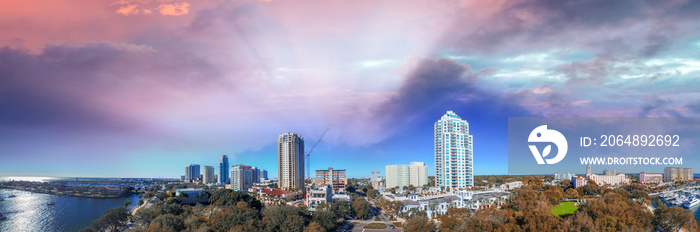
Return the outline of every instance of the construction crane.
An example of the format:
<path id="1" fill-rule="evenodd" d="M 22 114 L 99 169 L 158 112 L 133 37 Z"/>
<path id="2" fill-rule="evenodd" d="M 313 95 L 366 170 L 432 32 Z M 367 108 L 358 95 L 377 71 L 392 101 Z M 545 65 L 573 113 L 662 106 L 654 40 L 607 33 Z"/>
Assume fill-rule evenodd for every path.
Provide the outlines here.
<path id="1" fill-rule="evenodd" d="M 311 183 L 310 168 L 310 156 L 314 149 L 321 141 L 325 135 L 332 126 L 332 123 L 324 132 L 319 138 L 317 142 L 312 146 L 309 152 L 305 155 L 306 161 L 306 169 L 307 173 L 306 174 L 309 179 L 308 185 L 309 184 Z"/>

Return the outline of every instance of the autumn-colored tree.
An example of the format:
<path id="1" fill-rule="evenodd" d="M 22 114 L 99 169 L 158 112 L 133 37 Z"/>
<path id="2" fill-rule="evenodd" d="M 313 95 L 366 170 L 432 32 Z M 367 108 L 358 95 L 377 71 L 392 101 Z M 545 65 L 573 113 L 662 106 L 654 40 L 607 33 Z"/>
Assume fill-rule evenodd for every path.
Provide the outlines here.
<path id="1" fill-rule="evenodd" d="M 415 216 L 410 218 L 405 222 L 404 222 L 402 226 L 403 230 L 407 231 L 422 232 L 427 232 L 434 231 L 435 229 L 435 224 L 430 220 L 426 217 L 419 216 Z"/>

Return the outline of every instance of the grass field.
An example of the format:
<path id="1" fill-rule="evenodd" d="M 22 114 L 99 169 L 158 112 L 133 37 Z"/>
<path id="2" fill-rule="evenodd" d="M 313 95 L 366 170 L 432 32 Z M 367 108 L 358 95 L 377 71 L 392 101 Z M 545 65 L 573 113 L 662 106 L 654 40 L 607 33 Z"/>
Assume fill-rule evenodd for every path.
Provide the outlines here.
<path id="1" fill-rule="evenodd" d="M 371 223 L 364 227 L 364 229 L 385 229 L 387 227 L 386 224 L 382 223 Z"/>
<path id="2" fill-rule="evenodd" d="M 552 213 L 553 213 L 558 216 L 566 214 L 573 214 L 579 207 L 575 205 L 575 202 L 561 202 L 560 204 L 556 206 L 552 209 Z"/>

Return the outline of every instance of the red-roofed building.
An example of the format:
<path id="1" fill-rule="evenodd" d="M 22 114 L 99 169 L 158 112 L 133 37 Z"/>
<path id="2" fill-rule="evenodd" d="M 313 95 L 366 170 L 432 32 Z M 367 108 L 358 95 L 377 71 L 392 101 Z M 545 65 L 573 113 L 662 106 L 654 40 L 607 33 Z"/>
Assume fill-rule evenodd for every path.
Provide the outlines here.
<path id="1" fill-rule="evenodd" d="M 254 196 L 266 205 L 281 205 L 285 203 L 283 202 L 294 200 L 298 198 L 302 193 L 298 191 L 293 192 L 280 189 L 275 189 L 263 187 L 253 187 L 248 190 L 251 193 L 255 193 Z"/>

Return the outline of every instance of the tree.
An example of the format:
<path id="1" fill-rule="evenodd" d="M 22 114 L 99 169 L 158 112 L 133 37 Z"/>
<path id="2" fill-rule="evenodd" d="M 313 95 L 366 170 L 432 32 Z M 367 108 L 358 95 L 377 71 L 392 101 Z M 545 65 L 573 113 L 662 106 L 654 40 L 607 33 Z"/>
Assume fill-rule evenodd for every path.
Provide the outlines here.
<path id="1" fill-rule="evenodd" d="M 322 227 L 319 223 L 315 222 L 311 222 L 309 226 L 303 231 L 306 232 L 326 232 L 327 230 Z"/>
<path id="2" fill-rule="evenodd" d="M 251 208 L 245 201 L 239 201 L 236 206 L 224 206 L 222 210 L 217 211 L 213 213 L 210 218 L 210 223 L 213 230 L 218 231 L 228 231 L 234 228 L 238 231 L 254 231 L 255 228 L 261 228 L 262 224 L 258 210 Z"/>
<path id="3" fill-rule="evenodd" d="M 676 206 L 674 207 L 667 208 L 664 204 L 659 201 L 657 201 L 658 206 L 655 212 L 654 224 L 661 227 L 664 231 L 677 231 L 682 228 L 684 228 L 688 231 L 697 231 L 697 224 L 695 219 L 691 212 Z"/>
<path id="4" fill-rule="evenodd" d="M 210 196 L 209 201 L 211 203 L 218 206 L 236 205 L 239 201 L 243 201 L 247 203 L 251 207 L 257 210 L 261 210 L 263 206 L 261 202 L 250 195 L 246 193 L 241 192 L 237 192 L 230 189 L 222 189 L 215 192 Z"/>
<path id="5" fill-rule="evenodd" d="M 283 205 L 284 206 L 277 206 L 269 208 L 265 208 L 263 211 L 263 224 L 266 231 L 293 232 L 303 231 L 304 227 L 309 223 L 310 215 L 302 208 Z"/>
<path id="6" fill-rule="evenodd" d="M 377 197 L 379 195 L 379 191 L 374 189 L 370 189 L 372 190 L 368 190 L 366 194 L 369 197 L 373 198 L 373 199 Z"/>
<path id="7" fill-rule="evenodd" d="M 578 192 L 573 188 L 568 188 L 564 193 L 565 198 L 570 199 L 574 199 L 579 197 Z"/>
<path id="8" fill-rule="evenodd" d="M 338 225 L 335 214 L 333 212 L 323 211 L 318 211 L 313 214 L 312 223 L 308 226 L 310 227 L 315 223 L 319 225 L 319 226 L 323 228 L 323 231 L 336 231 Z"/>
<path id="9" fill-rule="evenodd" d="M 166 215 L 161 215 L 155 218 L 149 225 L 147 231 L 154 231 L 152 232 L 161 231 L 181 231 L 185 229 L 184 222 L 181 217 L 170 214 L 164 214 Z"/>
<path id="10" fill-rule="evenodd" d="M 331 212 L 333 212 L 336 216 L 336 218 L 344 218 L 347 216 L 353 216 L 351 204 L 347 201 L 340 201 L 331 205 Z"/>
<path id="11" fill-rule="evenodd" d="M 368 215 L 370 207 L 370 203 L 363 198 L 361 197 L 356 197 L 354 198 L 353 198 L 351 206 L 355 214 L 358 218 L 365 219 Z"/>
<path id="12" fill-rule="evenodd" d="M 124 207 L 127 207 L 132 204 L 132 201 L 130 199 L 126 199 L 128 200 L 125 200 L 124 205 Z"/>
<path id="13" fill-rule="evenodd" d="M 144 204 L 144 200 L 143 199 L 139 199 L 137 203 L 138 206 L 140 206 Z"/>
<path id="14" fill-rule="evenodd" d="M 409 218 L 406 222 L 404 222 L 402 227 L 404 231 L 416 231 L 425 232 L 434 231 L 435 229 L 435 224 L 426 217 L 418 216 L 417 216 Z"/>
<path id="15" fill-rule="evenodd" d="M 112 208 L 107 210 L 101 217 L 97 219 L 92 222 L 90 227 L 96 231 L 115 231 L 122 226 L 124 226 L 126 221 L 128 217 L 128 211 L 123 207 L 118 207 L 116 208 Z"/>

